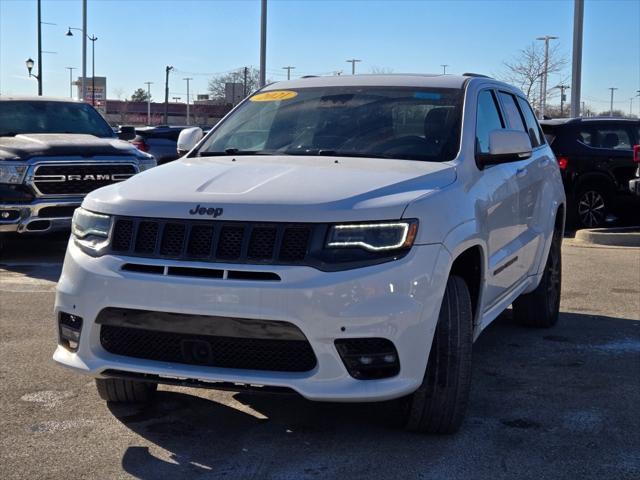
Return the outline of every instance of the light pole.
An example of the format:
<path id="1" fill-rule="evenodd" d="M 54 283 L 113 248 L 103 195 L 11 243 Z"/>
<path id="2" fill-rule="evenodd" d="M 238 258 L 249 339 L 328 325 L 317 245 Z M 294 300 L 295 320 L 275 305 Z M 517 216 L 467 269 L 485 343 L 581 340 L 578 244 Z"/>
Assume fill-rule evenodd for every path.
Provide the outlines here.
<path id="1" fill-rule="evenodd" d="M 361 60 L 353 58 L 353 59 L 346 60 L 347 63 L 351 63 L 352 65 L 352 75 L 355 75 L 355 64 L 359 62 L 361 62 Z"/>
<path id="2" fill-rule="evenodd" d="M 630 97 L 630 103 L 629 116 L 631 117 L 633 114 L 633 103 L 634 97 Z"/>
<path id="3" fill-rule="evenodd" d="M 178 103 L 178 101 L 182 98 L 180 97 L 172 97 L 173 100 L 177 103 Z"/>
<path id="4" fill-rule="evenodd" d="M 259 84 L 260 88 L 264 87 L 266 83 L 266 40 L 267 18 L 267 0 L 261 0 L 261 18 L 260 41 L 260 61 Z"/>
<path id="5" fill-rule="evenodd" d="M 38 95 L 42 97 L 43 91 L 42 89 L 43 85 L 42 58 L 42 53 L 56 53 L 54 52 L 43 52 L 42 47 L 42 41 L 41 28 L 42 24 L 55 25 L 57 24 L 46 22 L 41 21 L 41 0 L 37 0 L 37 50 L 38 48 L 37 57 L 37 64 L 38 74 L 33 74 L 31 73 L 35 63 L 30 57 L 26 62 L 30 77 L 34 77 L 38 82 Z"/>
<path id="6" fill-rule="evenodd" d="M 168 125 L 168 112 L 169 84 L 169 72 L 175 68 L 172 66 L 166 66 L 165 71 L 166 78 L 165 79 L 165 100 L 164 117 L 164 121 L 165 125 Z"/>
<path id="7" fill-rule="evenodd" d="M 541 94 L 540 107 L 540 114 L 541 118 L 544 118 L 545 111 L 546 105 L 546 98 L 548 74 L 549 41 L 560 38 L 558 37 L 547 35 L 543 37 L 537 37 L 536 40 L 543 40 L 545 44 L 544 68 L 541 80 L 541 89 L 540 96 Z"/>
<path id="8" fill-rule="evenodd" d="M 147 86 L 147 125 L 151 125 L 151 119 L 150 121 L 151 115 L 151 110 L 150 106 L 151 104 L 151 100 L 150 85 L 154 83 L 152 82 L 147 81 L 149 82 L 144 82 Z"/>
<path id="9" fill-rule="evenodd" d="M 443 75 L 446 75 L 446 68 L 450 65 L 446 64 L 441 64 L 440 66 L 444 67 L 443 68 Z"/>
<path id="10" fill-rule="evenodd" d="M 74 36 L 72 30 L 82 31 L 86 38 L 92 42 L 92 105 L 95 106 L 95 41 L 99 38 L 94 35 L 92 37 L 85 33 L 83 29 L 71 27 L 68 27 L 68 31 L 65 36 Z M 82 99 L 84 102 L 85 90 L 84 86 L 85 82 L 83 78 L 83 97 Z"/>
<path id="11" fill-rule="evenodd" d="M 282 69 L 287 70 L 287 80 L 290 80 L 290 74 L 292 69 L 296 69 L 295 68 L 294 66 L 284 66 L 286 67 L 282 67 Z"/>
<path id="12" fill-rule="evenodd" d="M 570 88 L 571 87 L 567 86 L 561 84 L 555 87 L 561 90 L 561 97 L 560 112 L 560 116 L 563 117 L 564 112 L 563 108 L 564 104 L 565 99 L 566 101 L 565 90 Z"/>
<path id="13" fill-rule="evenodd" d="M 73 98 L 73 93 L 72 89 L 73 83 L 73 70 L 77 68 L 75 67 L 64 67 L 69 70 L 70 77 L 70 98 Z"/>
<path id="14" fill-rule="evenodd" d="M 182 79 L 187 82 L 187 100 L 186 105 L 187 103 L 186 112 L 186 121 L 187 125 L 190 125 L 190 81 L 194 79 L 190 77 L 189 77 Z"/>
<path id="15" fill-rule="evenodd" d="M 30 58 L 28 58 L 25 62 L 27 69 L 28 69 L 29 77 L 35 77 L 38 82 L 38 93 L 40 97 L 42 94 L 42 90 L 41 79 L 39 75 L 38 74 L 34 74 L 33 75 L 32 70 L 35 64 L 34 60 Z"/>
<path id="16" fill-rule="evenodd" d="M 614 91 L 618 89 L 617 87 L 610 87 L 609 90 L 611 91 L 610 100 L 610 117 L 613 117 L 613 107 Z"/>
<path id="17" fill-rule="evenodd" d="M 583 22 L 584 12 L 584 0 L 574 0 L 574 14 L 573 37 L 572 65 L 571 98 L 571 112 L 570 116 L 574 118 L 580 116 L 581 90 L 581 77 L 582 55 Z"/>

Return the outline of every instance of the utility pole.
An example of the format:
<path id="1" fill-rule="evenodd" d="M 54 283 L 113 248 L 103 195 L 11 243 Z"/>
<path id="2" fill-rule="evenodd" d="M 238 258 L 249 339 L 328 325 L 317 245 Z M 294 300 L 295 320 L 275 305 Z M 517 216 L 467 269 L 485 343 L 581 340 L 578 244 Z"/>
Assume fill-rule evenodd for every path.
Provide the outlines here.
<path id="1" fill-rule="evenodd" d="M 630 97 L 630 103 L 629 116 L 631 117 L 633 114 L 633 103 L 634 97 Z"/>
<path id="2" fill-rule="evenodd" d="M 170 71 L 175 67 L 171 66 L 166 66 L 165 71 L 165 97 L 164 120 L 164 124 L 168 125 L 168 111 L 169 91 L 169 75 Z"/>
<path id="3" fill-rule="evenodd" d="M 64 67 L 69 70 L 70 77 L 70 98 L 73 98 L 73 92 L 72 88 L 73 84 L 73 70 L 76 68 L 74 67 Z"/>
<path id="4" fill-rule="evenodd" d="M 190 81 L 194 79 L 192 78 L 188 77 L 183 79 L 187 82 L 187 98 L 186 105 L 187 103 L 186 112 L 186 121 L 187 125 L 190 125 L 190 101 L 189 103 L 190 97 L 190 91 L 189 86 L 190 88 Z"/>
<path id="5" fill-rule="evenodd" d="M 180 97 L 172 97 L 173 100 L 177 103 L 178 103 L 178 101 L 182 98 Z"/>
<path id="6" fill-rule="evenodd" d="M 247 89 L 248 71 L 248 67 L 245 66 L 243 70 L 244 70 L 243 75 L 244 76 L 243 83 L 243 98 L 246 98 L 247 96 Z"/>
<path id="7" fill-rule="evenodd" d="M 618 89 L 617 87 L 610 87 L 609 90 L 611 91 L 610 102 L 610 115 L 612 118 L 613 114 L 613 107 L 614 91 Z"/>
<path id="8" fill-rule="evenodd" d="M 87 43 L 87 0 L 82 0 L 82 15 L 83 19 L 82 24 L 82 68 L 81 91 L 81 99 L 84 103 L 86 94 L 86 73 Z"/>
<path id="9" fill-rule="evenodd" d="M 571 98 L 571 111 L 570 116 L 573 118 L 581 116 L 580 110 L 581 98 L 581 77 L 582 55 L 583 24 L 584 10 L 584 0 L 574 0 L 574 14 L 573 37 L 572 67 Z"/>
<path id="10" fill-rule="evenodd" d="M 346 61 L 347 63 L 351 63 L 352 65 L 352 75 L 355 75 L 355 64 L 359 62 L 361 62 L 362 61 L 354 58 Z"/>
<path id="11" fill-rule="evenodd" d="M 147 81 L 148 82 L 144 82 L 147 86 L 147 125 L 151 125 L 151 100 L 150 85 L 154 83 L 153 82 Z"/>
<path id="12" fill-rule="evenodd" d="M 294 66 L 286 66 L 281 68 L 287 70 L 287 80 L 290 80 L 290 73 L 292 69 L 296 69 L 295 68 Z"/>
<path id="13" fill-rule="evenodd" d="M 545 44 L 544 68 L 543 73 L 541 80 L 541 88 L 540 111 L 540 117 L 544 118 L 546 103 L 547 84 L 548 76 L 548 68 L 549 46 L 549 41 L 555 39 L 560 38 L 558 37 L 546 35 L 543 37 L 537 37 L 536 40 L 543 40 Z"/>
<path id="14" fill-rule="evenodd" d="M 450 65 L 446 64 L 441 64 L 441 65 L 443 68 L 443 75 L 446 75 L 446 68 Z"/>
<path id="15" fill-rule="evenodd" d="M 38 95 L 42 96 L 43 91 L 42 90 L 43 77 L 42 76 L 42 51 L 41 28 L 41 0 L 37 0 L 37 32 L 38 54 L 37 60 L 38 66 L 38 72 L 37 76 L 38 84 Z"/>
<path id="16" fill-rule="evenodd" d="M 565 100 L 566 100 L 565 90 L 570 88 L 571 87 L 567 86 L 561 84 L 556 87 L 557 89 L 558 87 L 561 91 L 560 115 L 562 118 L 564 115 L 564 108 L 563 110 Z"/>
<path id="17" fill-rule="evenodd" d="M 95 36 L 89 37 L 87 38 L 92 41 L 92 106 L 95 106 L 95 42 L 98 38 L 94 35 Z M 105 101 L 106 99 L 106 91 L 105 93 Z"/>
<path id="18" fill-rule="evenodd" d="M 267 18 L 267 0 L 261 0 L 261 20 L 260 43 L 260 61 L 259 84 L 260 88 L 264 87 L 266 83 L 266 40 Z"/>

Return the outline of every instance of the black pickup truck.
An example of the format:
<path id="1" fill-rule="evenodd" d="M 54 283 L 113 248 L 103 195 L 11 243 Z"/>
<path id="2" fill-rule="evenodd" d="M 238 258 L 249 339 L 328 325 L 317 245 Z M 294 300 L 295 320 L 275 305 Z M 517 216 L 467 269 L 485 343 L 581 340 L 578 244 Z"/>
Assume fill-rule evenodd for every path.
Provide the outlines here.
<path id="1" fill-rule="evenodd" d="M 29 234 L 44 233 L 69 229 L 73 212 L 81 203 L 85 195 L 100 187 L 124 180 L 144 170 L 154 167 L 156 163 L 152 156 L 140 151 L 127 141 L 135 137 L 134 127 L 124 127 L 117 133 L 92 106 L 81 102 L 40 97 L 0 97 L 0 237 L 8 233 Z"/>

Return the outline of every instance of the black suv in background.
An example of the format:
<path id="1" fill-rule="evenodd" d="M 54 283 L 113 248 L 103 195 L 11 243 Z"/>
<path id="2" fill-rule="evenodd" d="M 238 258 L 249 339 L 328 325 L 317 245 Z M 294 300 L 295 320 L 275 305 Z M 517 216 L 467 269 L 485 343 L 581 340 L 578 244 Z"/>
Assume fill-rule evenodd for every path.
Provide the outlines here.
<path id="1" fill-rule="evenodd" d="M 573 118 L 540 121 L 542 128 L 559 164 L 569 205 L 568 212 L 568 220 L 577 228 L 593 228 L 602 226 L 617 215 L 631 212 L 625 211 L 633 200 L 629 190 L 629 181 L 634 178 L 637 165 L 634 161 L 633 149 L 640 141 L 640 120 L 617 118 Z"/>
<path id="2" fill-rule="evenodd" d="M 178 158 L 177 145 L 178 136 L 183 129 L 190 128 L 189 126 L 176 126 L 160 125 L 156 126 L 137 127 L 135 130 L 136 136 L 131 142 L 141 151 L 148 153 L 154 157 L 159 165 L 170 162 Z M 212 127 L 202 126 L 203 132 L 207 132 Z"/>

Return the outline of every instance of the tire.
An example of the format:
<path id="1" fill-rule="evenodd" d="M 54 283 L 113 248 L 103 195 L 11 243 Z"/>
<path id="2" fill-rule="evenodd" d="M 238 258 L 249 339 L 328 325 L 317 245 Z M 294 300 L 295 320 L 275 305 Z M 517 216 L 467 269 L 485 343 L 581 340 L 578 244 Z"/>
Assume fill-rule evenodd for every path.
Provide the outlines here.
<path id="1" fill-rule="evenodd" d="M 448 434 L 457 432 L 463 420 L 468 402 L 471 378 L 473 331 L 473 320 L 471 299 L 467 285 L 461 277 L 451 276 L 448 280 L 443 300 L 423 382 L 416 392 L 405 399 L 405 428 L 410 431 L 427 433 Z"/>
<path id="2" fill-rule="evenodd" d="M 580 188 L 575 197 L 573 217 L 576 223 L 577 228 L 598 228 L 603 226 L 610 210 L 611 197 L 610 190 L 603 185 L 596 184 L 585 186 Z"/>
<path id="3" fill-rule="evenodd" d="M 102 399 L 108 402 L 131 403 L 147 403 L 151 401 L 155 395 L 157 388 L 157 384 L 149 382 L 142 382 L 113 378 L 106 379 L 95 379 L 98 393 Z"/>
<path id="4" fill-rule="evenodd" d="M 526 326 L 541 328 L 548 328 L 553 326 L 557 323 L 559 312 L 561 289 L 562 266 L 561 255 L 561 244 L 562 240 L 561 233 L 556 230 L 550 249 L 541 281 L 537 288 L 531 292 L 520 296 L 513 304 L 513 311 L 516 322 Z"/>

